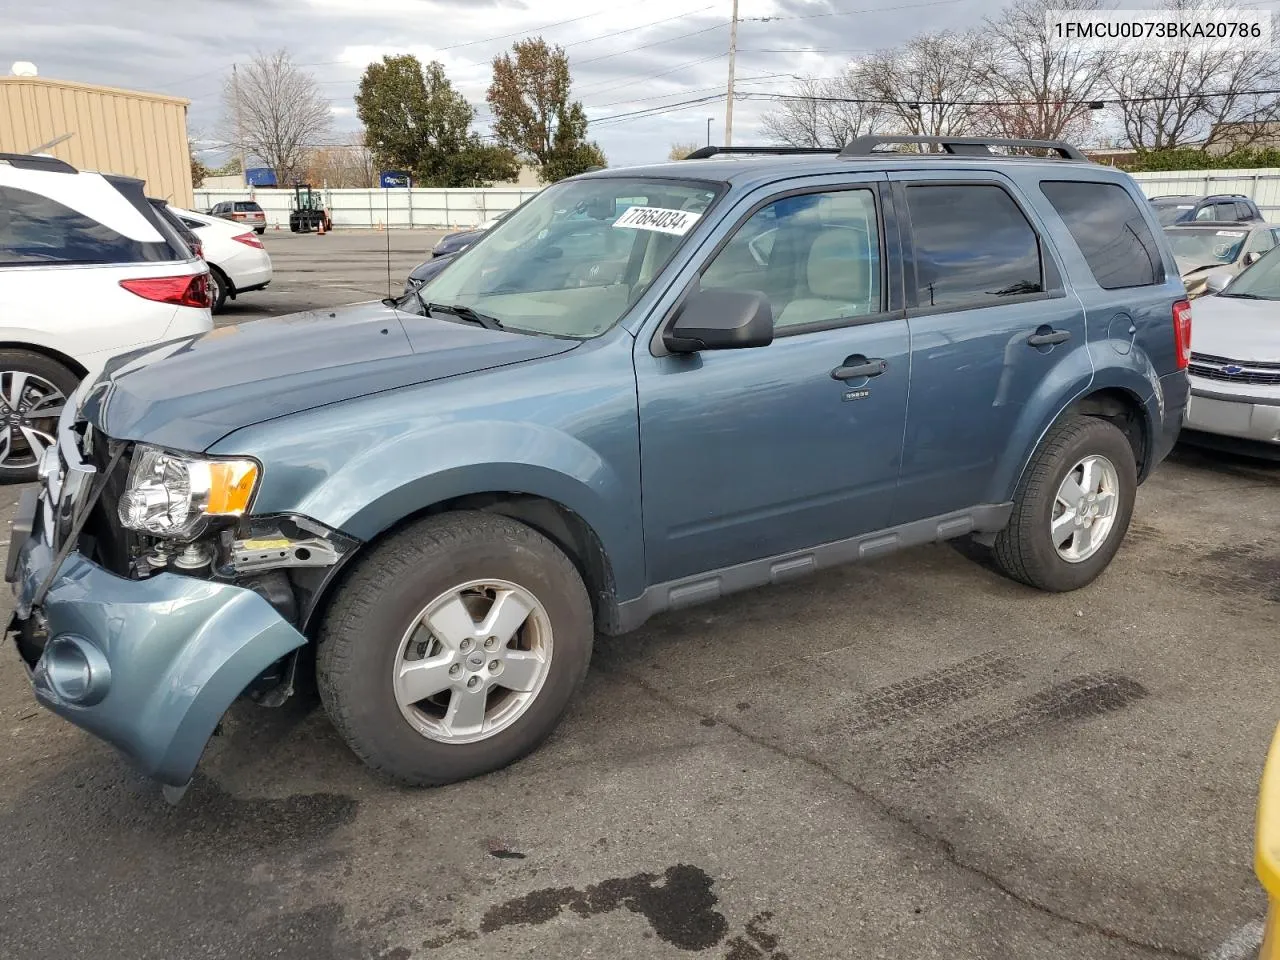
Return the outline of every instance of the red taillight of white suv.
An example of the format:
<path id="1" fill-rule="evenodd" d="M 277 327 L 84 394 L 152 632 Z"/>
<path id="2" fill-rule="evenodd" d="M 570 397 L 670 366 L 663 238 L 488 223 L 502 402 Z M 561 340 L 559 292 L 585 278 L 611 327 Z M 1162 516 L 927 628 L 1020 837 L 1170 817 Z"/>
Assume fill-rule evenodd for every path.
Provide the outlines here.
<path id="1" fill-rule="evenodd" d="M 140 297 L 152 301 L 196 308 L 210 308 L 212 304 L 208 273 L 167 277 L 128 279 L 119 281 L 120 286 Z"/>
<path id="2" fill-rule="evenodd" d="M 265 249 L 264 245 L 252 231 L 247 233 L 235 236 L 231 239 L 245 245 L 259 249 Z"/>
<path id="3" fill-rule="evenodd" d="M 1175 303 L 1172 309 L 1178 369 L 1187 369 L 1191 356 L 1192 315 L 1190 300 L 1183 300 Z"/>

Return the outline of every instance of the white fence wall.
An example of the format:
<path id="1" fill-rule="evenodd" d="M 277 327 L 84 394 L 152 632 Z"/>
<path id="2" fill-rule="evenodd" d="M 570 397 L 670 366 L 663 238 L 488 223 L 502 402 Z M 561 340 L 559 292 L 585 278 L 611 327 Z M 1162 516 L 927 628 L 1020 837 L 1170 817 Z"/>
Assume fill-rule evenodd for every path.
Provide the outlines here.
<path id="1" fill-rule="evenodd" d="M 505 187 L 466 189 L 335 189 L 322 191 L 335 227 L 362 228 L 467 228 L 510 210 L 539 189 Z M 1139 173 L 1133 175 L 1148 197 L 1171 194 L 1242 193 L 1255 201 L 1269 220 L 1280 221 L 1280 168 Z M 205 210 L 222 200 L 255 199 L 266 212 L 269 226 L 287 229 L 294 196 L 292 190 L 257 188 L 250 190 L 222 189 L 195 190 L 195 208 Z"/>
<path id="2" fill-rule="evenodd" d="M 537 188 L 437 189 L 344 189 L 320 190 L 335 228 L 459 228 L 472 227 L 509 210 L 538 192 Z M 224 200 L 253 199 L 263 208 L 270 228 L 288 229 L 289 217 L 294 201 L 294 191 L 263 188 L 248 189 L 196 189 L 195 208 L 201 212 Z"/>
<path id="3" fill-rule="evenodd" d="M 1148 197 L 1175 194 L 1199 195 L 1225 193 L 1242 194 L 1254 200 L 1269 221 L 1280 221 L 1280 168 L 1250 168 L 1233 170 L 1171 171 L 1132 174 Z"/>

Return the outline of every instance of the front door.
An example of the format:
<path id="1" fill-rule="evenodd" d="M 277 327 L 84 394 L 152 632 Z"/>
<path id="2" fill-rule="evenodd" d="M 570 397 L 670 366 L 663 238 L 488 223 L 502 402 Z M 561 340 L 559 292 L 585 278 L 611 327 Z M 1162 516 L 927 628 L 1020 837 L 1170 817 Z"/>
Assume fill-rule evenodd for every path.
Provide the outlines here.
<path id="1" fill-rule="evenodd" d="M 768 347 L 655 356 L 648 337 L 638 338 L 636 355 L 642 465 L 643 514 L 650 585 L 855 536 L 888 526 L 899 469 L 907 395 L 909 347 L 907 325 L 884 279 L 887 251 L 897 257 L 897 232 L 886 244 L 881 192 L 884 178 L 869 175 L 864 182 L 766 197 L 743 210 L 736 227 L 700 267 L 701 287 L 761 291 L 769 298 L 775 321 L 775 340 Z"/>

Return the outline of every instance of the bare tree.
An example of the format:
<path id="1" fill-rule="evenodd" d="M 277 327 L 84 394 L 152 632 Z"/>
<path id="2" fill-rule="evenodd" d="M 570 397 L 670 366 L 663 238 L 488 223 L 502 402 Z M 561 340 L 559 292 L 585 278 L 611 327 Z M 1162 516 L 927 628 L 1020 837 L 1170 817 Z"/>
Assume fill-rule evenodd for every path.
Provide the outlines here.
<path id="1" fill-rule="evenodd" d="M 329 132 L 331 123 L 330 110 L 313 77 L 296 66 L 285 49 L 269 54 L 257 54 L 249 64 L 235 70 L 226 81 L 223 97 L 226 141 L 244 153 L 256 156 L 275 171 L 278 183 L 284 185 L 296 179 L 306 166 L 309 153 Z"/>
<path id="2" fill-rule="evenodd" d="M 1118 56 L 1107 73 L 1118 102 L 1117 110 L 1128 146 L 1151 150 L 1190 146 L 1244 148 L 1264 137 L 1273 137 L 1280 118 L 1280 99 L 1268 91 L 1280 87 L 1280 57 L 1272 50 L 1229 51 L 1193 47 L 1179 50 Z M 1191 12 L 1221 9 L 1222 3 L 1166 0 L 1162 10 Z"/>
<path id="3" fill-rule="evenodd" d="M 1050 41 L 1046 26 L 1046 13 L 1051 10 L 1092 11 L 1108 9 L 1107 0 L 1019 0 L 986 22 L 989 42 L 985 46 L 985 61 L 979 66 L 979 80 L 988 104 L 982 108 L 983 125 L 996 135 L 1013 138 L 1082 141 L 1091 139 L 1093 113 L 1089 104 L 1104 98 L 1111 59 L 1108 55 Z"/>
<path id="4" fill-rule="evenodd" d="M 982 66 L 987 59 L 984 40 L 978 33 L 944 32 L 919 34 L 900 48 L 879 51 L 857 65 L 858 86 L 869 96 L 881 102 L 893 125 L 915 135 L 940 136 L 985 133 L 985 118 L 978 104 L 984 93 Z"/>
<path id="5" fill-rule="evenodd" d="M 682 160 L 699 148 L 699 144 L 695 142 L 673 142 L 669 152 L 668 159 L 674 161 Z"/>
<path id="6" fill-rule="evenodd" d="M 368 188 L 375 185 L 374 166 L 370 151 L 361 144 L 348 145 L 344 144 L 319 148 L 311 152 L 305 171 L 305 180 L 316 185 L 332 188 Z"/>
<path id="7" fill-rule="evenodd" d="M 773 140 L 794 146 L 839 148 L 858 136 L 882 131 L 890 115 L 882 104 L 867 102 L 873 95 L 860 86 L 861 78 L 856 67 L 851 67 L 835 78 L 800 78 L 790 92 L 779 100 L 779 106 L 763 117 L 763 129 Z"/>

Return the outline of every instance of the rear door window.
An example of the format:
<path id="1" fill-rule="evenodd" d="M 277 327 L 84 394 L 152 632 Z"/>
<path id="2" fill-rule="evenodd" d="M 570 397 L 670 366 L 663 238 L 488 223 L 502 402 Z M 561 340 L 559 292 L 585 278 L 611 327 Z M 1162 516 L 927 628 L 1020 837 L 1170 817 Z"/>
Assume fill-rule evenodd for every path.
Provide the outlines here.
<path id="1" fill-rule="evenodd" d="M 1239 220 L 1248 220 L 1253 219 L 1253 212 L 1249 205 L 1238 201 L 1235 205 L 1236 215 Z"/>
<path id="2" fill-rule="evenodd" d="M 43 264 L 99 264 L 157 262 L 173 259 L 173 252 L 167 243 L 135 240 L 122 234 L 89 216 L 42 195 L 14 187 L 0 186 L 0 266 Z"/>
<path id="3" fill-rule="evenodd" d="M 1100 287 L 1111 289 L 1159 284 L 1164 281 L 1163 263 L 1155 237 L 1130 194 L 1118 184 L 1081 181 L 1041 181 L 1040 188 L 1066 225 Z"/>
<path id="4" fill-rule="evenodd" d="M 1000 185 L 975 183 L 971 184 L 914 184 L 906 188 L 915 258 L 918 308 L 929 309 L 942 307 L 956 309 L 999 305 L 1015 298 L 1045 293 L 1038 236 L 1013 198 Z"/>

